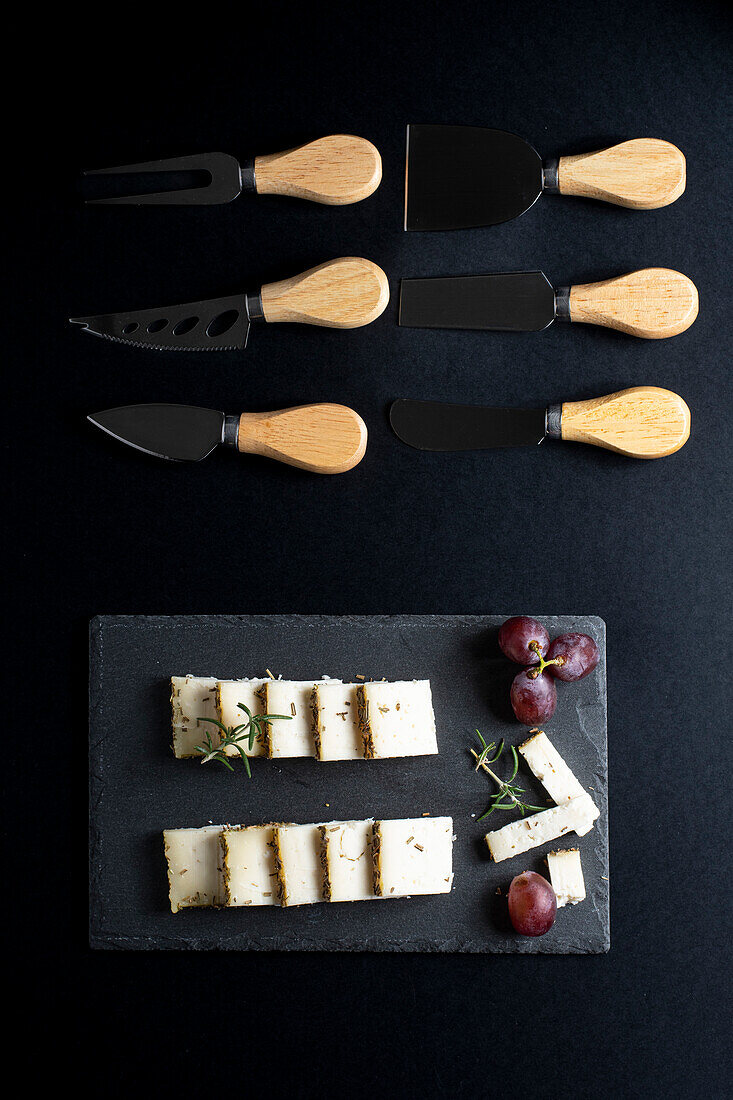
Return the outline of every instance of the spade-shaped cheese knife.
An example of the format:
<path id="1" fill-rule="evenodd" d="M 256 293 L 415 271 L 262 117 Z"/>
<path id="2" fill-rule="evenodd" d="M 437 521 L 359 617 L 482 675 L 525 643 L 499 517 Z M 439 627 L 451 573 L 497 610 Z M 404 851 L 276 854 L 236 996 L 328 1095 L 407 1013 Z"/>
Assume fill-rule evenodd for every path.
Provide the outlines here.
<path id="1" fill-rule="evenodd" d="M 450 404 L 412 400 L 397 400 L 390 408 L 390 425 L 402 441 L 418 449 L 437 451 L 459 451 L 541 443 L 546 437 L 587 443 L 633 457 L 648 459 L 670 455 L 681 448 L 688 439 L 690 431 L 690 410 L 682 398 L 668 390 L 650 386 L 641 386 L 627 389 L 599 398 L 553 405 L 546 409 L 510 409 Z"/>
<path id="2" fill-rule="evenodd" d="M 389 300 L 389 285 L 385 272 L 371 261 L 356 256 L 333 260 L 288 279 L 266 285 L 253 294 L 241 293 L 228 297 L 140 311 L 73 318 L 71 322 L 96 335 L 135 346 L 161 350 L 232 350 L 245 349 L 251 321 L 302 323 L 332 328 L 349 329 L 366 325 L 381 315 Z"/>
<path id="3" fill-rule="evenodd" d="M 85 172 L 86 176 L 204 173 L 207 182 L 193 187 L 86 200 L 91 204 L 174 205 L 203 205 L 227 203 L 237 198 L 243 190 L 264 194 L 275 194 L 297 197 L 328 205 L 343 205 L 357 202 L 371 195 L 380 184 L 382 171 L 380 154 L 374 145 L 366 139 L 351 135 L 338 134 L 327 136 L 287 151 L 255 158 L 241 165 L 233 156 L 220 152 L 157 160 Z"/>
<path id="4" fill-rule="evenodd" d="M 696 287 L 685 275 L 671 269 L 649 268 L 600 282 L 555 289 L 541 271 L 440 278 L 402 279 L 399 324 L 410 327 L 535 331 L 547 328 L 555 319 L 605 326 L 648 339 L 660 339 L 680 334 L 693 323 L 698 313 L 698 295 Z"/>
<path id="5" fill-rule="evenodd" d="M 602 150 L 542 162 L 537 150 L 513 133 L 478 127 L 431 125 L 409 125 L 407 132 L 405 230 L 443 230 L 493 225 L 515 218 L 530 208 L 543 191 L 592 198 L 635 209 L 654 209 L 673 203 L 685 190 L 686 166 L 684 155 L 673 144 L 654 138 L 633 139 Z"/>
<path id="6" fill-rule="evenodd" d="M 183 405 L 159 404 L 138 405 L 109 409 L 90 415 L 87 419 L 108 434 L 136 449 L 155 456 L 174 461 L 197 461 L 203 459 L 220 443 L 234 447 L 241 452 L 262 455 L 311 472 L 329 474 L 346 472 L 358 464 L 364 456 L 367 442 L 367 428 L 361 417 L 353 410 L 343 405 L 323 403 L 259 413 L 247 413 L 231 416 L 215 410 Z"/>

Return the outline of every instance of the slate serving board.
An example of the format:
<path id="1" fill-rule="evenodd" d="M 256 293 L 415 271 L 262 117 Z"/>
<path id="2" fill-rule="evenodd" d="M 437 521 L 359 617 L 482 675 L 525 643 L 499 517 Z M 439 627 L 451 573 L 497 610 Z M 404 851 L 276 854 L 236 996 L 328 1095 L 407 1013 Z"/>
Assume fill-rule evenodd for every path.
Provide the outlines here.
<path id="1" fill-rule="evenodd" d="M 496 634 L 506 616 L 101 616 L 92 620 L 90 632 L 90 941 L 93 948 L 126 949 L 403 951 L 509 953 L 600 953 L 609 949 L 609 915 L 605 623 L 595 616 L 539 617 L 552 636 L 573 629 L 593 635 L 603 653 L 598 670 L 578 684 L 558 684 L 558 706 L 546 732 L 602 811 L 593 830 L 581 839 L 573 835 L 497 865 L 490 861 L 483 834 L 515 818 L 510 812 L 495 812 L 486 825 L 473 819 L 485 810 L 492 787 L 487 776 L 473 771 L 469 754 L 477 726 L 487 739 L 519 744 L 527 733 L 513 718 L 507 696 L 516 668 L 499 651 Z M 272 820 L 308 821 L 421 816 L 453 816 L 455 881 L 450 895 L 361 903 L 308 906 L 290 909 L 250 908 L 169 912 L 162 829 L 224 822 L 250 824 Z M 190 673 L 228 678 L 263 675 L 266 667 L 288 679 L 341 678 L 431 679 L 440 755 L 399 760 L 320 763 L 314 760 L 253 761 L 253 780 L 218 766 L 174 758 L 170 750 L 169 676 Z M 582 905 L 561 909 L 551 932 L 537 939 L 517 937 L 509 927 L 504 894 L 513 876 L 526 868 L 546 874 L 545 852 L 564 845 L 580 847 L 588 897 Z M 517 778 L 535 804 L 551 803 L 523 761 Z"/>

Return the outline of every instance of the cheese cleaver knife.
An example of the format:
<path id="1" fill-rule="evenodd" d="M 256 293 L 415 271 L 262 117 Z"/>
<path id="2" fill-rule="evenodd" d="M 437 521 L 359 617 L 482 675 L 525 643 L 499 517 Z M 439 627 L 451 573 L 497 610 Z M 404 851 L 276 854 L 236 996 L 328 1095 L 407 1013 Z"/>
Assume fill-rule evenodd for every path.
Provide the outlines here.
<path id="1" fill-rule="evenodd" d="M 648 459 L 670 455 L 684 446 L 690 434 L 690 410 L 682 398 L 667 389 L 641 385 L 599 398 L 553 405 L 546 409 L 508 409 L 400 399 L 392 404 L 390 411 L 390 422 L 395 433 L 403 442 L 418 449 L 436 451 L 455 451 L 538 444 L 547 438 L 584 442 L 633 457 Z"/>
<path id="2" fill-rule="evenodd" d="M 672 203 L 685 191 L 686 161 L 680 150 L 669 142 L 652 138 L 633 139 L 599 151 L 543 161 L 534 148 L 521 138 L 509 132 L 479 127 L 440 125 L 410 125 L 407 129 L 407 143 L 404 229 L 409 231 L 457 229 L 493 225 L 513 219 L 531 207 L 543 191 L 592 198 L 635 209 L 655 209 Z"/>
<path id="3" fill-rule="evenodd" d="M 342 257 L 328 262 L 288 279 L 265 285 L 257 292 L 250 294 L 241 293 L 227 297 L 169 307 L 69 319 L 95 335 L 134 346 L 160 350 L 242 350 L 246 347 L 250 325 L 254 321 L 300 323 L 332 328 L 349 329 L 367 325 L 381 315 L 389 300 L 389 283 L 382 269 L 367 259 L 356 257 Z"/>
<path id="4" fill-rule="evenodd" d="M 649 268 L 600 282 L 555 289 L 541 271 L 440 278 L 402 279 L 401 285 L 399 324 L 408 327 L 537 331 L 548 327 L 554 319 L 605 326 L 648 339 L 661 339 L 680 334 L 693 323 L 698 313 L 698 295 L 696 287 L 685 275 L 669 269 Z"/>
<path id="5" fill-rule="evenodd" d="M 329 474 L 346 472 L 358 464 L 366 453 L 367 429 L 362 417 L 344 405 L 323 403 L 258 413 L 243 413 L 239 416 L 231 416 L 215 410 L 184 405 L 148 404 L 107 409 L 90 415 L 87 419 L 98 428 L 129 446 L 157 457 L 174 461 L 198 461 L 206 457 L 219 443 L 234 447 L 240 452 L 262 455 L 311 472 Z"/>

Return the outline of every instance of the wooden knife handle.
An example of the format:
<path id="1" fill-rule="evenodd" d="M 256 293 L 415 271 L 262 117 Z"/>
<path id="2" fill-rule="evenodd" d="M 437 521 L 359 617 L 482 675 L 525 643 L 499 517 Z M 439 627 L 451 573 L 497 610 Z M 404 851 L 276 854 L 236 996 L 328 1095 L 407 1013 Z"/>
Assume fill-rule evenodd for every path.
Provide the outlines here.
<path id="1" fill-rule="evenodd" d="M 627 389 L 602 397 L 583 401 L 562 403 L 560 429 L 561 439 L 587 443 L 634 457 L 649 459 L 670 455 L 682 447 L 690 435 L 690 410 L 683 399 L 671 391 L 651 386 L 641 386 Z"/>
<path id="2" fill-rule="evenodd" d="M 324 137 L 288 151 L 255 158 L 255 186 L 258 193 L 287 195 L 329 205 L 344 205 L 361 201 L 373 193 L 380 184 L 382 173 L 381 157 L 375 146 L 366 139 L 351 135 L 339 134 Z"/>
<path id="3" fill-rule="evenodd" d="M 260 413 L 242 413 L 239 421 L 237 447 L 240 452 L 262 455 L 299 468 L 322 474 L 335 474 L 348 471 L 358 464 L 364 456 L 367 443 L 367 429 L 363 420 L 354 410 L 339 404 L 322 403 Z"/>
<path id="4" fill-rule="evenodd" d="M 348 329 L 366 325 L 381 315 L 389 300 L 389 285 L 386 275 L 377 265 L 366 259 L 355 257 L 347 257 L 330 261 L 291 278 L 265 285 L 260 292 L 265 321 L 303 323 L 333 328 Z"/>
<path id="5" fill-rule="evenodd" d="M 677 147 L 665 141 L 651 138 L 633 139 L 593 153 L 560 157 L 558 169 L 558 186 L 561 194 L 592 198 L 635 209 L 655 209 L 671 204 L 683 194 L 686 182 L 686 163 L 684 155 Z"/>
<path id="6" fill-rule="evenodd" d="M 571 322 L 594 324 L 612 328 L 646 339 L 661 339 L 676 335 L 688 329 L 697 316 L 699 304 L 697 289 L 690 279 L 677 271 L 661 268 L 648 268 L 600 282 L 570 287 L 569 313 Z"/>

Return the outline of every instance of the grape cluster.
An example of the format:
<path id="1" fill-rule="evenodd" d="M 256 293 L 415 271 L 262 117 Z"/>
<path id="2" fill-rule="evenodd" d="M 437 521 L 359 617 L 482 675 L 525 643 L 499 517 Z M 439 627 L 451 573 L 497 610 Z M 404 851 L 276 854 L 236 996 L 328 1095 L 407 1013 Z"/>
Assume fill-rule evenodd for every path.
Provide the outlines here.
<path id="1" fill-rule="evenodd" d="M 573 682 L 581 679 L 593 671 L 599 663 L 600 653 L 595 641 L 587 635 L 574 632 L 565 633 L 552 640 L 544 626 L 529 616 L 515 616 L 505 621 L 499 631 L 499 645 L 503 653 L 511 660 L 526 667 L 513 680 L 510 693 L 511 705 L 518 721 L 529 727 L 546 723 L 554 713 L 557 701 L 555 681 Z"/>

